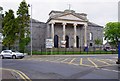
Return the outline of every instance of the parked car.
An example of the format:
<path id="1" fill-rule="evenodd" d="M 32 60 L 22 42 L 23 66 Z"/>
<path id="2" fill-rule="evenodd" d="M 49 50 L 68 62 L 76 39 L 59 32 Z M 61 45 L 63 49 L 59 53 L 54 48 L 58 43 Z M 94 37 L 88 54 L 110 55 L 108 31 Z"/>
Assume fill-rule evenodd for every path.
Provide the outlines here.
<path id="1" fill-rule="evenodd" d="M 118 51 L 116 49 L 108 48 L 110 49 L 104 48 L 104 51 Z"/>
<path id="2" fill-rule="evenodd" d="M 11 59 L 21 58 L 21 60 L 24 56 L 24 54 L 17 51 L 7 50 L 3 50 L 0 54 L 0 58 L 4 59 L 5 58 L 13 58 Z"/>

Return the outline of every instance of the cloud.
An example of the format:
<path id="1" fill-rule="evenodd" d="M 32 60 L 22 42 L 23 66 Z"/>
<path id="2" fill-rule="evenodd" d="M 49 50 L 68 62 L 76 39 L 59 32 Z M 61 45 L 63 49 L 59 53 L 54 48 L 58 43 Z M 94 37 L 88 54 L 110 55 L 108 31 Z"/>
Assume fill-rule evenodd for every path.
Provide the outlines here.
<path id="1" fill-rule="evenodd" d="M 49 15 L 48 15 L 51 10 L 64 11 L 64 10 L 69 8 L 68 4 L 71 4 L 71 9 L 75 10 L 78 13 L 83 13 L 83 12 L 87 14 L 88 14 L 88 19 L 93 22 L 100 25 L 105 25 L 107 22 L 112 21 L 117 21 L 118 19 L 118 0 L 90 0 L 91 1 L 87 0 L 26 0 L 27 3 L 32 4 L 32 11 L 33 15 L 32 16 L 33 18 L 38 20 L 41 21 L 46 22 L 49 17 Z M 8 11 L 8 9 L 13 9 L 15 13 L 17 10 L 19 5 L 22 0 L 1 0 L 0 3 L 0 4 L 4 9 L 4 11 Z"/>

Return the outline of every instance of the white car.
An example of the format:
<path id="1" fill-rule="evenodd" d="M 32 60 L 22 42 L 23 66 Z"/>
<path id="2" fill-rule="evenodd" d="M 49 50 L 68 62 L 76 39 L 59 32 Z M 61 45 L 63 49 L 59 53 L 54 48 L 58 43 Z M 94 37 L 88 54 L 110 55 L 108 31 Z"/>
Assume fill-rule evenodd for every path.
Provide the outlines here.
<path id="1" fill-rule="evenodd" d="M 23 58 L 24 56 L 24 54 L 16 51 L 8 50 L 3 50 L 0 55 L 0 58 L 4 59 L 5 58 L 10 58 L 14 59 L 19 58 Z"/>

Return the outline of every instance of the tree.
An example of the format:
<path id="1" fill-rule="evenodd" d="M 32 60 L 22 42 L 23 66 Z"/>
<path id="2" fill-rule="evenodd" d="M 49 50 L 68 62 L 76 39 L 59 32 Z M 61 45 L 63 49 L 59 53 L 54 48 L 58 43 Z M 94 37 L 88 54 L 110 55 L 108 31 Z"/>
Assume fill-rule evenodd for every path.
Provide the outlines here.
<path id="1" fill-rule="evenodd" d="M 14 14 L 13 10 L 10 9 L 9 11 L 5 13 L 5 16 L 3 20 L 3 28 L 2 32 L 4 37 L 3 42 L 2 42 L 4 46 L 8 47 L 10 50 L 11 46 L 13 46 L 18 37 L 17 35 L 18 31 L 18 30 L 17 26 L 18 28 L 17 24 Z"/>
<path id="2" fill-rule="evenodd" d="M 19 50 L 22 52 L 26 51 L 25 50 L 26 45 L 28 45 L 30 41 L 30 37 L 29 36 L 30 32 L 29 29 L 29 25 L 30 17 L 28 11 L 29 13 L 27 2 L 26 4 L 25 0 L 23 0 L 20 4 L 19 8 L 17 12 L 18 17 L 17 18 L 19 25 Z M 25 35 L 26 33 L 26 37 Z"/>
<path id="3" fill-rule="evenodd" d="M 99 39 L 95 39 L 94 41 L 96 45 L 102 45 L 102 41 L 98 38 Z"/>
<path id="4" fill-rule="evenodd" d="M 118 47 L 118 40 L 120 37 L 120 22 L 110 22 L 108 23 L 107 23 L 104 29 L 105 34 L 104 32 L 105 40 L 107 40 L 109 42 L 111 42 L 114 46 Z"/>

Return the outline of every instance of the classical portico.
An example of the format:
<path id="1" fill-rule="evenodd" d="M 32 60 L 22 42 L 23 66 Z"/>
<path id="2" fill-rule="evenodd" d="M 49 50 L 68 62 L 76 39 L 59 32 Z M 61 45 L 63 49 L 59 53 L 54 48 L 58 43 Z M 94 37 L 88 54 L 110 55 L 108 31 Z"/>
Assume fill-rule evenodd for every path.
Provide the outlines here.
<path id="1" fill-rule="evenodd" d="M 50 15 L 50 17 L 47 23 L 48 25 L 48 35 L 47 33 L 48 37 L 47 35 L 48 38 L 52 38 L 54 43 L 54 47 L 61 47 L 61 41 L 66 41 L 66 48 L 67 47 L 84 47 L 82 46 L 86 47 L 87 45 L 87 21 L 88 21 L 86 17 L 87 15 L 83 13 L 79 14 L 81 13 L 75 13 L 75 11 L 71 10 L 66 10 L 63 12 L 55 11 L 51 11 L 49 15 Z M 82 44 L 80 43 L 78 44 L 79 41 L 83 43 Z M 67 44 L 68 44 L 70 45 L 67 46 Z"/>

